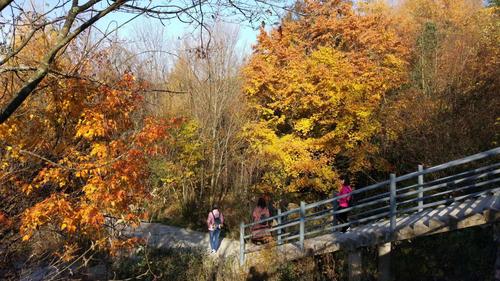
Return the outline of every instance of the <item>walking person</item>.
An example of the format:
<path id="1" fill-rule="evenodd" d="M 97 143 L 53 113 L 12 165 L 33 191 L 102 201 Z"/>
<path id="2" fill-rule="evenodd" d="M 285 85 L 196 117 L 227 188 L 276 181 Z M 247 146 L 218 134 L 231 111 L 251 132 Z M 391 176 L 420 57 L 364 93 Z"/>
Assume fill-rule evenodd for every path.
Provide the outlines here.
<path id="1" fill-rule="evenodd" d="M 252 241 L 255 243 L 265 243 L 269 242 L 270 234 L 267 230 L 269 227 L 269 222 L 262 222 L 252 226 Z M 262 197 L 258 199 L 257 205 L 254 209 L 252 215 L 254 223 L 266 219 L 270 217 L 270 212 L 267 206 L 267 202 Z"/>
<path id="2" fill-rule="evenodd" d="M 219 245 L 219 238 L 222 227 L 223 227 L 224 219 L 222 212 L 219 209 L 217 205 L 214 205 L 208 215 L 207 222 L 208 229 L 210 234 L 210 241 L 211 253 L 216 253 L 218 249 Z"/>
<path id="3" fill-rule="evenodd" d="M 341 184 L 340 192 L 338 194 L 338 196 L 349 194 L 352 192 L 352 189 L 349 183 L 349 182 L 348 178 L 340 178 Z M 350 207 L 350 202 L 352 198 L 350 195 L 339 199 L 338 200 L 339 211 L 346 209 Z M 340 224 L 344 224 L 348 222 L 348 211 L 337 214 L 337 220 L 338 220 Z M 349 227 L 347 226 L 343 226 L 342 228 L 342 232 L 346 232 Z"/>

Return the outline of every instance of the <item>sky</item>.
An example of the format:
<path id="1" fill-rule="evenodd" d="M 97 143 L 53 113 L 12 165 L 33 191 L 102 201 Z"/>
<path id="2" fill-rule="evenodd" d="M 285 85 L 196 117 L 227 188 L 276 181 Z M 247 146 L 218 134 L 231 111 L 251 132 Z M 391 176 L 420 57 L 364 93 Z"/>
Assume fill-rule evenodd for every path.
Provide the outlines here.
<path id="1" fill-rule="evenodd" d="M 243 22 L 241 23 L 227 23 L 230 27 L 235 27 L 239 29 L 239 39 L 237 47 L 240 51 L 247 54 L 251 52 L 251 46 L 256 43 L 256 39 L 259 32 L 258 28 L 251 27 L 249 22 Z M 118 34 L 120 38 L 131 39 L 135 38 L 136 31 L 141 25 L 150 26 L 158 25 L 159 29 L 163 26 L 159 20 L 145 17 L 146 16 L 139 16 L 119 29 Z M 165 32 L 164 36 L 173 40 L 182 40 L 186 35 L 193 34 L 193 32 L 199 32 L 199 30 L 193 31 L 194 27 L 176 20 L 173 20 L 169 22 L 165 22 L 164 28 Z M 121 12 L 115 12 L 98 21 L 96 25 L 100 30 L 112 29 L 133 18 L 134 15 Z"/>
<path id="2" fill-rule="evenodd" d="M 252 27 L 248 21 L 244 22 L 238 21 L 235 17 L 231 18 L 223 18 L 234 23 L 228 23 L 232 27 L 236 26 L 239 30 L 239 40 L 236 47 L 241 53 L 248 54 L 251 52 L 251 46 L 256 43 L 256 39 L 259 31 L 258 28 L 260 22 Z M 118 33 L 119 37 L 125 39 L 132 39 L 136 38 L 136 30 L 142 25 L 155 28 L 155 25 L 163 27 L 160 21 L 141 15 L 125 25 L 119 28 Z M 94 26 L 103 31 L 107 30 L 111 30 L 133 18 L 135 14 L 114 11 L 98 21 Z M 170 38 L 172 42 L 176 40 L 181 40 L 185 37 L 184 35 L 193 33 L 193 26 L 183 23 L 178 20 L 172 20 L 169 22 L 165 22 L 165 31 L 164 38 Z M 15 2 L 22 5 L 25 10 L 32 10 L 33 5 L 38 12 L 50 9 L 59 3 L 61 3 L 67 0 L 18 0 Z M 108 1 L 106 0 L 95 6 L 100 10 L 108 5 Z M 289 5 L 296 0 L 274 0 L 279 2 L 281 1 L 285 4 Z M 146 1 L 139 1 L 139 3 L 162 3 L 158 0 L 152 2 Z M 184 0 L 171 0 L 164 2 L 176 3 L 176 1 L 185 2 Z M 71 0 L 69 1 L 64 10 L 69 10 Z M 254 0 L 245 0 L 241 3 L 250 3 Z M 266 23 L 267 28 L 271 27 L 272 23 Z M 273 21 L 277 21 L 277 17 L 273 16 Z M 81 4 L 87 2 L 80 0 Z"/>

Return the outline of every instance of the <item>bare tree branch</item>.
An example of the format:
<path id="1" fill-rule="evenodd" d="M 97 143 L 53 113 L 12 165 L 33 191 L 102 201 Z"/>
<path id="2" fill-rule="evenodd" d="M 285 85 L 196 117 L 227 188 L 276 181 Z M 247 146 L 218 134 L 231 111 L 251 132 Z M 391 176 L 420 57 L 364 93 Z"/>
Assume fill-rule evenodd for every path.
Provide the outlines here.
<path id="1" fill-rule="evenodd" d="M 113 10 L 115 10 L 126 2 L 126 0 L 120 0 L 115 2 L 108 7 L 89 19 L 72 32 L 69 33 L 71 25 L 80 11 L 78 7 L 74 5 L 68 15 L 68 17 L 60 34 L 58 42 L 44 58 L 40 64 L 36 73 L 31 78 L 18 92 L 9 104 L 0 113 L 0 124 L 4 123 L 15 111 L 34 90 L 47 74 L 50 66 L 58 52 L 83 31 Z M 74 4 L 79 1 L 74 0 Z"/>
<path id="2" fill-rule="evenodd" d="M 156 4 L 161 1 L 146 1 L 147 3 L 141 5 L 141 1 L 129 0 L 108 0 L 104 2 L 100 0 L 89 0 L 79 6 L 79 0 L 71 0 L 71 6 L 65 17 L 65 22 L 60 30 L 55 44 L 39 63 L 35 72 L 14 94 L 12 99 L 0 111 L 0 124 L 4 123 L 23 103 L 33 92 L 50 71 L 50 67 L 57 58 L 58 54 L 64 52 L 67 45 L 81 33 L 107 14 L 114 11 L 122 11 L 137 14 L 144 14 L 150 17 L 162 20 L 178 19 L 182 21 L 187 20 L 191 23 L 196 23 L 198 28 L 210 33 L 205 24 L 205 17 L 209 16 L 216 17 L 226 15 L 231 16 L 239 13 L 251 22 L 252 18 L 260 19 L 271 16 L 266 14 L 270 11 L 266 6 L 274 9 L 278 6 L 274 3 L 283 3 L 278 0 L 260 0 L 246 1 L 224 0 L 197 0 L 181 2 L 166 1 L 162 4 Z M 10 52 L 0 61 L 0 65 L 5 64 L 16 56 L 30 41 L 34 40 L 34 34 L 49 23 L 37 25 L 35 20 L 30 22 L 35 26 L 27 35 L 16 49 Z M 11 3 L 22 14 L 28 15 L 21 6 L 14 4 L 17 2 L 10 0 L 0 0 L 0 11 Z M 86 13 L 93 13 L 98 13 L 85 20 L 79 27 L 72 29 L 77 20 L 77 16 Z M 94 6 L 98 3 L 106 3 L 107 7 L 100 11 L 96 11 Z M 70 0 L 57 4 L 52 10 L 66 7 Z M 43 19 L 50 14 L 45 13 L 37 19 Z M 201 51 L 202 55 L 207 52 L 202 45 Z M 210 34 L 205 48 L 209 48 Z M 16 22 L 12 19 L 12 25 L 16 27 Z M 2 72 L 10 71 L 6 69 Z"/>
<path id="3" fill-rule="evenodd" d="M 12 0 L 0 0 L 0 11 L 1 11 L 12 2 L 14 1 Z"/>

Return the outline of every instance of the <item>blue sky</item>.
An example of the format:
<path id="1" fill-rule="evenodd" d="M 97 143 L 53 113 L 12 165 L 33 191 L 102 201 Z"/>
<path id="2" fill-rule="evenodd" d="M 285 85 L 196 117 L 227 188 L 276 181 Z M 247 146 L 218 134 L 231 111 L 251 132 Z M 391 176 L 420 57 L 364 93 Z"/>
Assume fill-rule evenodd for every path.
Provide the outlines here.
<path id="1" fill-rule="evenodd" d="M 255 42 L 259 31 L 248 22 L 241 22 L 237 24 L 233 23 L 229 25 L 237 25 L 239 28 L 239 41 L 237 45 L 238 49 L 247 54 L 251 52 L 251 47 Z M 103 31 L 107 29 L 113 29 L 134 17 L 135 15 L 116 11 L 109 14 L 100 20 L 94 25 L 98 28 Z M 128 39 L 133 39 L 138 25 L 151 24 L 148 26 L 161 25 L 160 20 L 148 18 L 145 16 L 140 16 L 119 29 L 118 33 L 121 38 Z M 165 32 L 164 37 L 176 40 L 182 39 L 184 35 L 193 33 L 193 26 L 188 25 L 176 20 L 172 20 L 169 22 L 165 22 Z M 39 12 L 43 12 L 49 10 L 56 5 L 61 3 L 65 0 L 20 0 L 16 2 L 22 6 L 25 11 L 32 10 L 34 5 L 34 9 Z M 106 6 L 107 1 L 103 1 L 95 7 L 101 9 Z M 281 0 L 289 5 L 295 0 Z M 69 9 L 70 0 L 64 10 Z M 270 22 L 266 25 L 270 28 Z M 233 18 L 232 22 L 237 22 Z M 58 14 L 65 11 L 59 11 Z M 274 21 L 277 21 L 275 16 Z"/>
<path id="2" fill-rule="evenodd" d="M 250 54 L 252 45 L 256 44 L 256 39 L 259 32 L 260 18 L 253 26 L 247 21 L 237 21 L 235 16 L 230 17 L 222 17 L 223 20 L 230 21 L 229 25 L 236 25 L 239 30 L 239 40 L 236 48 L 243 54 Z M 52 14 L 55 16 L 63 15 L 70 7 L 72 1 L 62 0 L 19 0 L 15 2 L 22 6 L 24 11 L 35 10 L 40 13 L 47 12 L 56 5 L 66 2 L 64 9 Z M 169 22 L 165 22 L 165 31 L 164 38 L 169 39 L 169 43 L 173 43 L 172 46 L 178 45 L 176 41 L 182 40 L 186 34 L 192 34 L 194 27 L 176 20 L 172 20 Z M 160 21 L 156 19 L 148 18 L 142 15 L 120 28 L 118 32 L 119 36 L 124 39 L 132 39 L 137 38 L 135 33 L 138 26 L 144 25 L 149 26 L 161 25 Z M 114 11 L 98 21 L 94 26 L 103 31 L 113 29 L 134 17 L 134 14 Z M 269 7 L 264 5 L 258 0 L 246 0 L 239 2 L 245 4 L 259 3 L 258 5 L 261 10 L 259 14 L 266 18 L 266 29 L 270 29 L 275 22 L 279 21 L 278 16 L 284 12 L 278 8 L 273 10 L 273 13 L 267 14 Z M 281 5 L 291 6 L 296 0 L 276 0 L 272 1 Z M 97 10 L 103 9 L 109 4 L 109 0 L 105 0 L 95 6 Z M 156 3 L 160 3 L 160 0 L 145 0 L 136 2 L 141 4 Z M 188 0 L 169 0 L 164 3 L 178 3 L 182 6 Z M 231 14 L 231 10 L 225 9 L 219 12 Z M 6 8 L 4 16 L 11 17 L 8 14 L 10 10 Z M 212 9 L 217 10 L 217 4 Z M 80 4 L 87 1 L 80 0 Z M 207 18 L 209 13 L 205 13 Z"/>
<path id="3" fill-rule="evenodd" d="M 239 49 L 243 52 L 248 53 L 251 51 L 251 46 L 256 43 L 256 39 L 259 32 L 258 29 L 251 27 L 249 22 L 243 22 L 239 23 L 227 23 L 230 25 L 239 27 L 239 41 L 237 47 Z M 132 39 L 136 30 L 137 26 L 150 24 L 153 25 L 158 25 L 161 27 L 160 21 L 156 19 L 148 18 L 144 16 L 139 16 L 119 29 L 118 33 L 121 38 Z M 173 20 L 169 22 L 164 22 L 165 26 L 166 38 L 170 38 L 173 40 L 180 40 L 177 38 L 183 38 L 185 34 L 190 34 L 194 32 L 194 27 L 176 20 Z M 121 12 L 115 12 L 98 21 L 96 25 L 99 29 L 104 30 L 108 28 L 112 29 L 131 19 L 134 15 Z"/>

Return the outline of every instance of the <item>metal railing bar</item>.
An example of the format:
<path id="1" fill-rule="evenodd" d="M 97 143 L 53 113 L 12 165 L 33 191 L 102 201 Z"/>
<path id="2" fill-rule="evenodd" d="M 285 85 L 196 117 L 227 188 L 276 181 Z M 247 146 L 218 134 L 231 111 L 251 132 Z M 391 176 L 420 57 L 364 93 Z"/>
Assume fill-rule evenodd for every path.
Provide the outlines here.
<path id="1" fill-rule="evenodd" d="M 472 176 L 465 178 L 460 179 L 449 182 L 443 183 L 425 188 L 421 191 L 425 191 L 424 192 L 450 186 L 451 185 L 455 185 L 482 178 L 494 175 L 500 174 L 500 169 L 496 169 L 496 170 L 477 175 Z M 402 198 L 410 196 L 416 194 L 420 193 L 417 189 L 416 191 L 411 191 L 406 193 L 400 194 L 395 197 L 399 198 Z"/>
<path id="2" fill-rule="evenodd" d="M 295 234 L 297 235 L 290 236 L 283 239 L 281 240 L 283 241 L 287 241 L 295 239 L 300 238 L 300 234 Z"/>
<path id="3" fill-rule="evenodd" d="M 500 163 L 496 163 L 491 165 L 479 168 L 469 171 L 464 172 L 457 174 L 436 179 L 424 183 L 422 186 L 429 186 L 433 184 L 442 182 L 453 179 L 476 174 L 493 168 L 500 167 Z M 404 191 L 409 190 L 407 189 L 417 188 L 421 185 L 418 184 L 415 184 L 401 188 L 398 188 L 397 191 L 398 193 Z M 358 201 L 359 202 L 363 200 Z"/>
<path id="4" fill-rule="evenodd" d="M 326 213 L 331 213 L 334 208 L 329 208 L 327 209 L 326 209 L 316 212 L 306 215 L 306 218 L 312 217 L 316 215 L 320 215 Z"/>
<path id="5" fill-rule="evenodd" d="M 454 175 L 436 179 L 431 181 L 429 181 L 423 184 L 420 186 L 430 186 L 433 184 L 456 178 L 460 178 L 464 176 L 473 175 L 483 171 L 486 170 L 500 166 L 500 162 L 495 164 L 473 170 Z M 390 196 L 390 192 L 385 192 L 380 194 L 379 194 L 369 197 L 361 199 L 356 202 L 361 203 L 362 203 L 376 199 Z M 418 184 L 412 184 L 414 185 L 406 186 L 401 188 L 397 188 L 397 193 L 401 193 L 403 191 L 410 190 L 408 189 L 418 188 L 420 185 Z M 398 194 L 397 197 L 399 197 L 403 196 L 403 194 Z M 418 190 L 417 193 L 419 192 Z"/>
<path id="6" fill-rule="evenodd" d="M 255 235 L 266 234 L 273 235 L 274 232 L 267 229 L 263 229 L 256 231 L 244 236 L 244 239 L 252 238 Z M 291 234 L 293 232 L 284 232 L 286 233 L 282 233 L 281 236 L 287 236 Z"/>
<path id="7" fill-rule="evenodd" d="M 274 231 L 280 229 L 282 229 L 288 227 L 295 226 L 293 225 L 297 225 L 301 222 L 298 220 L 294 220 L 292 221 L 288 221 L 287 223 L 283 223 L 280 225 L 275 226 L 269 229 L 269 231 Z"/>
<path id="8" fill-rule="evenodd" d="M 486 158 L 500 154 L 500 147 L 498 147 L 493 149 L 479 153 L 463 158 L 451 161 L 432 167 L 425 169 L 421 172 L 414 172 L 403 175 L 396 178 L 396 182 L 402 181 L 416 177 L 419 175 L 423 175 L 443 170 L 449 168 L 461 165 L 478 160 Z"/>
<path id="9" fill-rule="evenodd" d="M 367 202 L 373 200 L 379 199 L 380 198 L 389 197 L 390 193 L 391 192 L 385 192 L 378 194 L 365 198 L 358 200 L 357 199 L 357 203 L 362 203 Z"/>
<path id="10" fill-rule="evenodd" d="M 453 198 L 450 198 L 438 201 L 423 205 L 423 208 L 432 207 L 439 205 L 442 205 L 448 203 L 458 202 L 462 200 L 480 196 L 481 195 L 495 192 L 500 191 L 500 188 L 494 188 L 496 189 L 491 189 L 470 194 Z M 403 214 L 414 210 L 418 210 L 421 206 L 416 206 L 418 207 L 413 207 L 405 209 L 401 209 L 397 211 L 397 214 Z"/>
<path id="11" fill-rule="evenodd" d="M 268 232 L 274 231 L 279 229 L 283 229 L 289 227 L 293 227 L 291 226 L 297 225 L 301 222 L 300 221 L 299 219 L 293 219 L 295 220 L 287 221 L 283 222 L 281 225 L 277 225 L 273 227 L 269 228 L 265 228 L 261 229 L 264 230 Z M 256 234 L 260 232 L 258 232 L 253 233 Z M 250 228 L 248 229 L 251 231 L 252 231 Z"/>
<path id="12" fill-rule="evenodd" d="M 381 199 L 369 202 L 362 204 L 358 204 L 351 206 L 351 207 L 338 210 L 333 210 L 335 209 L 331 208 L 314 213 L 306 216 L 306 219 L 315 215 L 319 213 L 327 213 L 328 211 L 328 215 L 334 215 L 354 210 L 359 209 L 379 203 L 383 202 L 388 200 L 388 198 L 381 198 Z"/>
<path id="13" fill-rule="evenodd" d="M 265 222 L 271 221 L 278 218 L 279 216 L 284 217 L 299 211 L 301 210 L 297 208 L 281 213 L 280 215 L 277 215 L 261 220 L 246 224 L 244 224 L 244 226 L 245 228 L 259 224 Z"/>
<path id="14" fill-rule="evenodd" d="M 389 184 L 389 180 L 387 180 L 382 182 L 374 184 L 369 186 L 354 190 L 351 193 L 340 195 L 320 201 L 306 205 L 306 209 L 317 207 L 321 205 L 328 204 L 338 200 L 339 199 L 358 194 L 378 188 L 383 186 Z"/>
<path id="15" fill-rule="evenodd" d="M 317 221 L 324 218 L 328 217 L 332 217 L 334 215 L 331 213 L 329 214 L 324 214 L 313 217 L 308 217 L 306 218 L 306 222 L 312 222 Z"/>
<path id="16" fill-rule="evenodd" d="M 494 179 L 477 183 L 454 189 L 432 194 L 430 195 L 419 198 L 411 199 L 406 201 L 398 202 L 398 205 L 402 205 L 410 203 L 413 203 L 424 200 L 434 198 L 451 193 L 461 191 L 472 188 L 477 187 L 479 187 L 500 181 L 500 178 L 496 178 Z"/>
<path id="17" fill-rule="evenodd" d="M 332 226 L 332 224 L 330 223 L 325 224 L 321 225 L 321 227 L 316 228 L 313 230 L 306 233 L 305 236 L 311 237 L 312 236 L 315 234 L 317 234 L 323 232 L 331 232 L 328 227 L 324 227 L 327 226 Z"/>
<path id="18" fill-rule="evenodd" d="M 385 209 L 389 209 L 391 207 L 388 205 L 380 207 L 379 208 L 371 209 L 367 211 L 357 214 L 353 215 L 353 217 L 362 217 L 364 215 L 372 213 L 377 213 L 375 212 L 380 211 Z"/>
<path id="19" fill-rule="evenodd" d="M 386 198 L 371 202 L 370 202 L 360 205 L 354 205 L 350 207 L 341 209 L 338 209 L 331 213 L 331 215 L 335 215 L 359 209 L 378 203 L 382 202 L 387 199 L 384 199 Z"/>
<path id="20" fill-rule="evenodd" d="M 396 177 L 391 173 L 391 179 L 355 190 L 348 194 L 339 195 L 309 204 L 301 203 L 301 207 L 289 210 L 274 216 L 247 224 L 242 223 L 240 227 L 240 238 L 246 239 L 259 234 L 267 234 L 272 235 L 276 230 L 282 242 L 299 238 L 302 248 L 305 235 L 309 237 L 321 232 L 338 229 L 355 224 L 361 224 L 381 218 L 391 218 L 391 228 L 397 215 L 430 208 L 436 206 L 464 200 L 500 191 L 500 187 L 489 187 L 486 191 L 484 187 L 500 182 L 500 168 L 500 162 L 431 180 L 424 183 L 421 179 L 422 175 L 430 174 L 490 157 L 497 157 L 500 153 L 500 147 L 425 169 L 419 166 L 419 171 L 410 173 Z M 329 204 L 335 204 L 339 199 L 366 193 L 377 188 L 389 186 L 390 183 L 391 192 L 385 192 L 369 196 L 358 201 L 357 204 L 343 209 L 336 209 L 329 207 L 306 215 L 306 211 L 315 208 Z M 276 219 L 281 223 L 273 227 L 260 229 L 248 235 L 244 235 L 247 226 L 251 231 L 251 227 L 266 222 L 270 222 Z M 479 188 L 484 190 L 424 204 L 424 200 L 434 199 L 458 192 L 466 193 L 473 188 Z M 349 222 L 338 224 L 335 215 L 352 211 Z M 419 183 L 396 188 L 397 183 L 418 177 Z M 391 205 L 383 206 L 366 210 L 366 207 L 386 202 L 391 198 Z M 300 230 L 284 233 L 280 230 L 290 227 L 295 227 L 300 224 Z M 446 187 L 452 187 L 423 197 L 423 192 L 428 192 Z M 401 209 L 396 207 L 419 202 L 418 206 Z M 291 220 L 283 220 L 290 215 L 298 213 L 301 217 Z M 418 198 L 412 198 L 396 203 L 395 199 L 407 198 L 418 194 Z M 380 213 L 376 213 L 387 209 L 391 210 Z M 324 220 L 330 216 L 332 220 Z M 243 246 L 243 250 L 242 258 L 245 251 Z"/>
<path id="21" fill-rule="evenodd" d="M 352 207 L 354 207 L 359 209 L 362 208 L 369 206 L 374 205 L 378 203 L 384 202 L 388 202 L 390 198 L 389 196 L 382 198 L 368 202 L 361 204 L 357 204 Z"/>
<path id="22" fill-rule="evenodd" d="M 454 178 L 458 178 L 464 175 L 473 174 L 480 172 L 484 170 L 488 170 L 489 168 L 493 168 L 499 166 L 500 166 L 500 162 L 492 165 L 485 167 L 480 168 L 475 170 L 462 173 L 455 175 L 445 177 L 436 179 L 431 181 L 426 182 L 421 186 L 430 186 L 430 185 L 435 183 L 442 182 L 442 181 Z M 384 197 L 388 197 L 390 194 L 390 192 L 386 192 L 379 194 L 369 197 L 361 199 L 356 202 L 361 203 L 372 200 L 372 199 L 376 199 Z M 400 188 L 397 188 L 397 193 L 408 190 L 408 189 L 417 188 L 421 185 L 418 184 L 414 184 L 412 185 Z"/>

